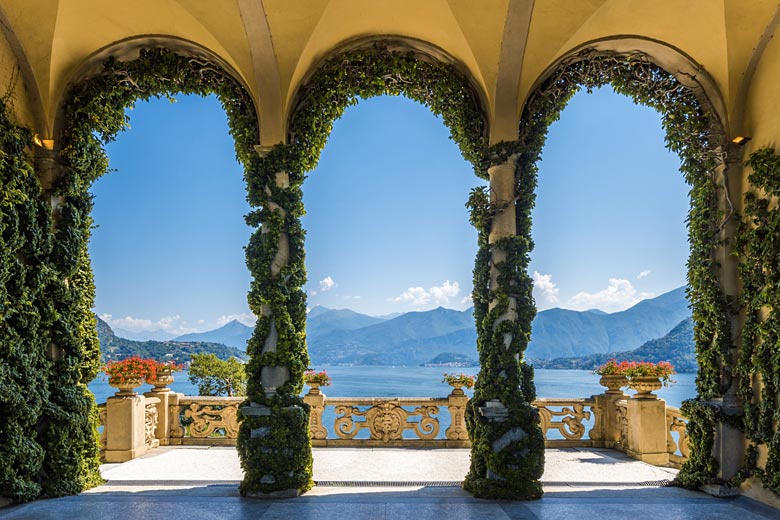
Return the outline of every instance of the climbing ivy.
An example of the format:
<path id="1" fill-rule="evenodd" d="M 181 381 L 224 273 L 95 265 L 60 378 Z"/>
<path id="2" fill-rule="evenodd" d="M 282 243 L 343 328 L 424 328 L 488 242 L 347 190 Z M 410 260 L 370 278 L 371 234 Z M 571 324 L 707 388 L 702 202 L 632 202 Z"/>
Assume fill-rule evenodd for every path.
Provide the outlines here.
<path id="1" fill-rule="evenodd" d="M 297 94 L 288 127 L 288 144 L 277 146 L 257 162 L 257 170 L 264 172 L 249 183 L 249 202 L 261 208 L 247 217 L 252 225 L 262 224 L 262 232 L 253 235 L 247 250 L 255 269 L 262 274 L 250 290 L 250 307 L 261 318 L 247 347 L 250 354 L 248 393 L 251 401 L 272 408 L 270 416 L 245 417 L 239 435 L 239 447 L 252 444 L 259 446 L 246 468 L 252 468 L 255 478 L 245 480 L 241 490 L 246 493 L 271 493 L 288 489 L 306 490 L 311 484 L 311 455 L 308 437 L 308 409 L 299 396 L 308 359 L 305 341 L 305 293 L 300 289 L 306 280 L 304 265 L 304 233 L 299 222 L 303 212 L 301 187 L 305 173 L 315 167 L 335 120 L 360 99 L 383 95 L 404 95 L 427 106 L 434 114 L 441 115 L 465 158 L 472 162 L 478 175 L 486 177 L 486 130 L 482 107 L 467 79 L 452 66 L 410 52 L 394 51 L 382 43 L 343 53 L 324 61 Z M 274 390 L 262 388 L 262 372 L 265 367 L 286 367 L 289 371 L 289 381 Z M 288 257 L 284 262 L 279 259 L 280 243 Z M 260 434 L 252 439 L 252 430 Z"/>
<path id="2" fill-rule="evenodd" d="M 511 161 L 516 167 L 516 236 L 493 245 L 508 252 L 507 261 L 494 267 L 500 272 L 498 288 L 492 291 L 488 289 L 487 235 L 491 216 L 502 209 L 490 205 L 486 193 L 473 192 L 470 201 L 472 220 L 480 231 L 480 250 L 474 276 L 474 298 L 479 336 L 480 357 L 484 370 L 487 363 L 508 363 L 506 358 L 493 359 L 502 348 L 502 332 L 511 333 L 513 345 L 503 354 L 517 353 L 520 360 L 520 373 L 508 372 L 505 385 L 484 390 L 486 395 L 502 400 L 516 394 L 517 379 L 527 402 L 533 397 L 532 372 L 521 359 L 529 337 L 534 308 L 527 268 L 528 257 L 533 247 L 531 236 L 531 216 L 539 161 L 549 126 L 556 121 L 572 96 L 583 87 L 589 90 L 607 85 L 637 103 L 654 108 L 661 114 L 667 147 L 681 156 L 681 172 L 691 187 L 688 226 L 691 251 L 688 266 L 688 298 L 693 312 L 699 372 L 697 378 L 698 400 L 690 402 L 688 410 L 705 400 L 722 395 L 730 385 L 732 368 L 730 318 L 735 311 L 719 286 L 720 267 L 713 254 L 721 242 L 721 230 L 729 216 L 720 211 L 722 188 L 718 183 L 717 168 L 723 164 L 723 134 L 710 107 L 703 104 L 694 91 L 680 83 L 673 75 L 653 64 L 647 56 L 638 52 L 623 54 L 588 49 L 568 58 L 533 91 L 526 103 L 521 117 L 518 142 L 495 145 L 489 155 L 492 164 Z M 703 412 L 691 414 L 692 429 L 702 433 L 691 437 L 693 456 L 680 473 L 683 478 L 710 476 L 716 466 L 708 448 L 714 428 Z M 492 471 L 520 477 L 518 469 L 507 462 L 492 460 L 488 445 L 478 445 L 468 479 L 487 489 L 495 489 L 495 483 L 481 477 L 492 462 L 501 464 Z M 509 298 L 516 303 L 518 320 L 512 326 L 497 320 L 506 309 Z M 528 457 L 523 478 L 539 478 L 542 459 Z M 466 419 L 477 425 L 477 412 L 472 408 Z M 478 382 L 473 402 L 479 403 L 483 393 Z M 519 489 L 518 496 L 525 492 L 533 495 L 536 490 Z M 499 486 L 520 485 L 498 481 Z M 502 431 L 489 434 L 492 440 Z"/>
<path id="3" fill-rule="evenodd" d="M 92 223 L 91 215 L 92 199 L 88 191 L 93 182 L 107 172 L 108 162 L 103 144 L 112 140 L 128 126 L 127 110 L 137 101 L 176 94 L 217 95 L 226 111 L 238 158 L 244 165 L 248 184 L 252 178 L 257 159 L 253 147 L 258 141 L 259 132 L 254 108 L 248 93 L 236 80 L 206 59 L 183 56 L 161 48 L 141 50 L 139 58 L 122 62 L 111 57 L 104 62 L 101 72 L 75 85 L 68 93 L 64 107 L 63 128 L 57 141 L 60 166 L 53 190 L 56 203 L 54 214 L 54 240 L 51 252 L 51 265 L 56 275 L 45 291 L 55 317 L 51 327 L 51 340 L 57 351 L 48 378 L 49 395 L 39 427 L 45 454 L 43 469 L 43 492 L 52 496 L 75 493 L 101 482 L 98 470 L 97 414 L 94 399 L 86 385 L 97 375 L 100 359 L 95 320 L 91 311 L 94 301 L 94 283 L 87 249 Z"/>
<path id="4" fill-rule="evenodd" d="M 0 495 L 19 502 L 37 498 L 42 492 L 41 480 L 45 473 L 46 439 L 38 433 L 38 426 L 50 399 L 48 376 L 51 366 L 45 355 L 54 314 L 48 299 L 48 289 L 55 282 L 50 262 L 52 242 L 49 208 L 41 196 L 41 187 L 31 159 L 32 145 L 32 132 L 14 125 L 11 118 L 10 95 L 0 101 L 0 220 L 0 349 L 0 405 L 3 411 L 0 423 Z"/>
<path id="5" fill-rule="evenodd" d="M 780 287 L 780 213 L 777 209 L 780 192 L 780 158 L 772 148 L 763 148 L 751 154 L 745 166 L 753 169 L 747 179 L 753 190 L 744 194 L 744 217 L 738 230 L 737 250 L 740 258 L 739 272 L 743 286 L 741 301 L 745 316 L 738 359 L 735 371 L 738 382 L 738 394 L 744 408 L 744 432 L 753 445 L 749 450 L 747 458 L 749 469 L 742 477 L 754 475 L 760 478 L 764 485 L 780 495 L 780 435 L 778 410 L 780 410 L 780 308 L 778 304 L 778 291 Z M 767 449 L 767 459 L 763 468 L 757 466 L 756 455 L 759 445 Z"/>

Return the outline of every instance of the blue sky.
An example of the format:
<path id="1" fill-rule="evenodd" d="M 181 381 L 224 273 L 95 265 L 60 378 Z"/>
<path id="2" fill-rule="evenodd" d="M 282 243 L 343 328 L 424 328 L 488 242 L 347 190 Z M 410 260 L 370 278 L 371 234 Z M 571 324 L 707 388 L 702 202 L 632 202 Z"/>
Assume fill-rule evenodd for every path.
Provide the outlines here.
<path id="1" fill-rule="evenodd" d="M 172 334 L 211 329 L 234 318 L 252 322 L 245 298 L 249 279 L 242 252 L 251 231 L 242 221 L 247 208 L 241 169 L 236 162 L 224 114 L 215 98 L 179 97 L 174 104 L 164 99 L 140 104 L 131 112 L 131 128 L 107 147 L 113 170 L 94 185 L 96 229 L 90 246 L 97 285 L 96 312 L 117 328 L 134 331 L 162 329 Z M 445 126 L 424 107 L 404 98 L 383 97 L 362 101 L 336 122 L 317 169 L 309 173 L 304 189 L 309 304 L 351 309 L 375 315 L 437 307 L 468 308 L 476 237 L 464 205 L 470 188 L 484 183 L 462 159 Z M 619 311 L 642 299 L 681 286 L 685 280 L 687 188 L 678 170 L 679 160 L 664 149 L 659 115 L 605 89 L 577 94 L 551 129 L 540 169 L 537 206 L 534 212 L 535 249 L 531 266 L 539 309 L 558 307 Z"/>

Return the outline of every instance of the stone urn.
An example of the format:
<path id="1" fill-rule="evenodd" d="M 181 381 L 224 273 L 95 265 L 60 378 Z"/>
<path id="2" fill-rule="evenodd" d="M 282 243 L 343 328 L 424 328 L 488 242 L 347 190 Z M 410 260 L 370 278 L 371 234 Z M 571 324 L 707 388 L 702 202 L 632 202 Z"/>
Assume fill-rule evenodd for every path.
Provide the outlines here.
<path id="1" fill-rule="evenodd" d="M 125 377 L 119 381 L 119 379 L 109 378 L 108 382 L 110 386 L 118 389 L 119 391 L 115 393 L 115 397 L 132 397 L 138 394 L 133 390 L 142 385 L 144 379 L 140 376 L 135 377 Z"/>
<path id="2" fill-rule="evenodd" d="M 152 391 L 159 393 L 165 392 L 169 392 L 171 390 L 167 386 L 174 382 L 174 378 L 171 370 L 158 370 L 155 379 L 151 379 L 146 381 L 154 387 Z"/>
<path id="3" fill-rule="evenodd" d="M 310 395 L 318 395 L 321 393 L 320 389 L 321 383 L 315 382 L 309 382 L 305 383 L 310 387 L 310 389 L 308 393 Z"/>
<path id="4" fill-rule="evenodd" d="M 599 383 L 600 385 L 606 387 L 608 390 L 604 393 L 613 395 L 618 394 L 623 395 L 621 388 L 628 385 L 628 379 L 623 374 L 606 374 L 601 376 Z"/>
<path id="5" fill-rule="evenodd" d="M 634 377 L 629 381 L 629 387 L 637 392 L 631 397 L 635 399 L 657 399 L 657 396 L 651 392 L 661 389 L 663 385 L 660 378 L 652 376 L 640 376 Z"/>
<path id="6" fill-rule="evenodd" d="M 449 383 L 449 385 L 453 387 L 452 394 L 458 396 L 465 395 L 465 393 L 463 389 L 464 383 L 458 381 L 454 381 Z"/>

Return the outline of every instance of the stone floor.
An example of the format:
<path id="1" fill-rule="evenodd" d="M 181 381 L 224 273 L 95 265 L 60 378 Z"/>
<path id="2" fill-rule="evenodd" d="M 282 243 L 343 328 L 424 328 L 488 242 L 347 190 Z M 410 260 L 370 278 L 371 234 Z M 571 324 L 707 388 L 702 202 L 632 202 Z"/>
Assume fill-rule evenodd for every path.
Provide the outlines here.
<path id="1" fill-rule="evenodd" d="M 587 520 L 595 517 L 601 520 L 656 517 L 667 519 L 722 519 L 726 520 L 780 519 L 779 511 L 746 498 L 716 499 L 702 493 L 658 485 L 675 477 L 675 470 L 654 467 L 628 459 L 621 453 L 609 450 L 577 449 L 547 450 L 544 479 L 545 496 L 541 500 L 530 502 L 491 501 L 474 499 L 457 486 L 468 467 L 468 450 L 348 449 L 315 449 L 314 479 L 319 484 L 304 496 L 294 499 L 267 501 L 240 498 L 236 488 L 242 474 L 234 448 L 161 448 L 142 458 L 127 463 L 105 465 L 101 467 L 106 484 L 77 496 L 51 500 L 44 500 L 0 510 L 0 519 L 142 519 L 147 520 L 180 518 L 195 519 L 351 519 L 526 519 Z"/>

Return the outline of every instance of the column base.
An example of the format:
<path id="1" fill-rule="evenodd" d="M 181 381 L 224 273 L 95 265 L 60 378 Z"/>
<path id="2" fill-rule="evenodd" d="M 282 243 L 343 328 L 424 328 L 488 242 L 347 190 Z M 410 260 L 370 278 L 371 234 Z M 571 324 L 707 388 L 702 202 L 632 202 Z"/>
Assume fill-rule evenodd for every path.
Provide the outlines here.
<path id="1" fill-rule="evenodd" d="M 105 462 L 111 463 L 125 462 L 144 455 L 149 449 L 145 446 L 141 448 L 130 450 L 106 450 L 104 453 Z"/>
<path id="2" fill-rule="evenodd" d="M 731 486 L 719 484 L 704 484 L 698 488 L 703 492 L 717 498 L 728 498 L 737 497 L 741 494 L 739 489 Z"/>
<path id="3" fill-rule="evenodd" d="M 648 464 L 656 466 L 665 466 L 669 464 L 669 455 L 667 452 L 659 453 L 641 453 L 635 452 L 631 450 L 627 450 L 626 453 L 628 456 L 634 459 L 639 460 Z"/>
<path id="4" fill-rule="evenodd" d="M 255 492 L 247 492 L 244 496 L 248 498 L 252 498 L 268 500 L 273 499 L 278 499 L 295 498 L 301 495 L 300 490 L 294 489 L 290 489 L 286 490 L 282 490 L 274 491 L 269 493 Z"/>

